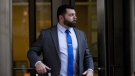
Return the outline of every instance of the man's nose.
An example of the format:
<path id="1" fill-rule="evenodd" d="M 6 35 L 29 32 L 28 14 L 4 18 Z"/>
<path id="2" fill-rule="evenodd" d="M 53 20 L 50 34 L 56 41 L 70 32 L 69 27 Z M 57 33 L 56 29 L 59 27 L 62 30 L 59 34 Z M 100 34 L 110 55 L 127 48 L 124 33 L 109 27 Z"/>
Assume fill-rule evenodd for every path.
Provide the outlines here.
<path id="1" fill-rule="evenodd" d="M 74 19 L 77 19 L 77 16 L 75 14 Z"/>

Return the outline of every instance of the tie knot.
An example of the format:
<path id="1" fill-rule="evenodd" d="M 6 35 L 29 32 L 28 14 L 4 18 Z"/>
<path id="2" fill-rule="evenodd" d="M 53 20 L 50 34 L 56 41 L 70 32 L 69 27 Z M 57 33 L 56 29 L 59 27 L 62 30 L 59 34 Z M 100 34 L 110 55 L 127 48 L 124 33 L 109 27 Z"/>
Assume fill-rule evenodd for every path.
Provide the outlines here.
<path id="1" fill-rule="evenodd" d="M 68 29 L 64 32 L 69 33 L 70 33 L 70 31 Z"/>

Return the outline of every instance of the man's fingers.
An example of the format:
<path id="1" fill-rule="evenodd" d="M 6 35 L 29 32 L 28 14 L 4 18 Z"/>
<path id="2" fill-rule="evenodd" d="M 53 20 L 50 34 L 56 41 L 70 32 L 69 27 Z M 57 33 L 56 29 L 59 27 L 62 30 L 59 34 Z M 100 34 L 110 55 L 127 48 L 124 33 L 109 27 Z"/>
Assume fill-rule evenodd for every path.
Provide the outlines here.
<path id="1" fill-rule="evenodd" d="M 90 71 L 88 70 L 84 72 L 83 75 L 88 76 L 93 76 L 93 71 Z"/>
<path id="2" fill-rule="evenodd" d="M 47 69 L 46 68 L 42 68 L 36 71 L 39 73 L 40 75 L 40 73 L 43 74 L 47 72 Z"/>
<path id="3" fill-rule="evenodd" d="M 47 69 L 45 68 L 44 67 L 43 74 L 47 72 Z"/>
<path id="4" fill-rule="evenodd" d="M 47 70 L 52 70 L 48 67 L 46 66 L 39 71 L 43 74 L 47 72 Z"/>
<path id="5" fill-rule="evenodd" d="M 37 72 L 43 74 L 47 72 L 47 70 L 51 70 L 51 68 L 50 68 L 42 63 L 43 62 L 39 62 L 36 66 L 36 68 Z"/>
<path id="6" fill-rule="evenodd" d="M 86 71 L 82 74 L 85 75 L 87 74 L 87 71 Z"/>
<path id="7" fill-rule="evenodd" d="M 48 70 L 50 70 L 52 69 L 47 66 L 44 67 Z"/>

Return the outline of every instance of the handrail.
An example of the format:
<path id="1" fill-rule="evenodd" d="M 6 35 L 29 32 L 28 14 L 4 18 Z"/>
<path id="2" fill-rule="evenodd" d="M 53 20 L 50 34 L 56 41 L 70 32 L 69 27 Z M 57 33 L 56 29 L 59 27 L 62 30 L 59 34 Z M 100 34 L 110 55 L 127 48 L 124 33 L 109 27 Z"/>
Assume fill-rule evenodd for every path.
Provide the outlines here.
<path id="1" fill-rule="evenodd" d="M 13 70 L 34 70 L 34 68 L 13 68 Z M 97 67 L 96 65 L 94 70 L 98 70 L 98 65 Z"/>
<path id="2" fill-rule="evenodd" d="M 13 70 L 33 70 L 33 68 L 13 68 Z"/>

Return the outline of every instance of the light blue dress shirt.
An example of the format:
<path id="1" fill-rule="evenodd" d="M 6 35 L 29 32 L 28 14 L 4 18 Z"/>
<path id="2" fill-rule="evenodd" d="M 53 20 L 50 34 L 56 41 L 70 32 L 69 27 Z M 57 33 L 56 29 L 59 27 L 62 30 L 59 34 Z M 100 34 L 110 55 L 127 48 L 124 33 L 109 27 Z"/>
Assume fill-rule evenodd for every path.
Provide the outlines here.
<path id="1" fill-rule="evenodd" d="M 58 31 L 58 37 L 59 45 L 60 53 L 61 67 L 60 72 L 60 76 L 67 76 L 67 71 L 68 61 L 67 63 L 68 59 L 68 52 L 67 45 L 66 32 L 65 34 L 66 28 L 63 27 L 63 26 L 58 23 L 57 25 Z M 73 49 L 74 57 L 74 62 L 76 60 L 77 48 L 78 47 L 77 40 L 75 33 L 73 28 L 69 28 L 70 34 L 72 38 Z"/>

